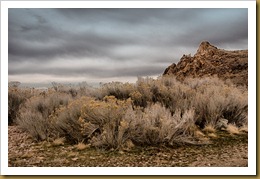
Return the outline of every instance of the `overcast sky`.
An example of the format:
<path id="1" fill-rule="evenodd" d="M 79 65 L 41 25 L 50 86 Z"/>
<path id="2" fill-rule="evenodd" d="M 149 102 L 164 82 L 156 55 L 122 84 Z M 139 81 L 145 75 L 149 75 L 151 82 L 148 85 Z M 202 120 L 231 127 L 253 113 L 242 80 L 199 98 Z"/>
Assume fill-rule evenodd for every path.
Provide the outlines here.
<path id="1" fill-rule="evenodd" d="M 173 63 L 177 63 L 183 54 L 190 54 L 194 55 L 201 41 L 206 40 L 219 48 L 230 49 L 248 49 L 248 18 L 247 9 L 214 9 L 209 9 L 9 9 L 9 32 L 8 36 L 9 56 L 9 81 L 19 81 L 26 84 L 31 83 L 37 83 L 42 84 L 54 81 L 64 83 L 74 83 L 85 81 L 90 84 L 113 81 L 131 82 L 135 82 L 138 76 L 149 76 L 156 77 L 162 74 L 166 67 Z"/>

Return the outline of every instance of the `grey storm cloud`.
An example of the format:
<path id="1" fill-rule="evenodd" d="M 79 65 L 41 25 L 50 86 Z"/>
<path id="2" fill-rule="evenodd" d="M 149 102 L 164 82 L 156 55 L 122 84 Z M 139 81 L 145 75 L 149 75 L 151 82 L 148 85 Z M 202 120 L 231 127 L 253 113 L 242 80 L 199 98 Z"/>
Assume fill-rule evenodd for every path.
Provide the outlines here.
<path id="1" fill-rule="evenodd" d="M 39 74 L 46 75 L 46 81 L 51 76 L 57 76 L 61 79 L 65 79 L 69 76 L 72 77 L 85 76 L 87 82 L 90 77 L 98 79 L 122 77 L 135 78 L 138 76 L 156 76 L 161 75 L 166 67 L 172 63 L 178 61 L 183 54 L 195 53 L 200 42 L 206 40 L 220 48 L 237 49 L 247 49 L 248 45 L 248 15 L 247 9 L 217 9 L 213 8 L 207 9 L 108 9 L 92 9 L 88 8 L 76 9 L 69 8 L 47 9 L 35 8 L 37 9 L 21 9 L 11 8 L 8 13 L 9 17 L 8 20 L 9 80 L 17 80 L 16 77 L 23 83 L 23 75 L 27 75 Z"/>

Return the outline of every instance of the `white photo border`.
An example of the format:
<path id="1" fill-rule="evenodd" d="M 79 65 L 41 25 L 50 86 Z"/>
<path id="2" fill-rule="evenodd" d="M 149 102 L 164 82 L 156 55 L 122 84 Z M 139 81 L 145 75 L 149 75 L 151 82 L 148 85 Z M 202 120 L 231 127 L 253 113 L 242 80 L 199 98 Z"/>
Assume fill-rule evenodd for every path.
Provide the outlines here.
<path id="1" fill-rule="evenodd" d="M 238 1 L 1 1 L 1 146 L 1 175 L 256 175 L 256 1 L 251 1 Z M 163 167 L 80 167 L 8 167 L 8 99 L 8 8 L 248 8 L 248 54 L 248 91 L 248 129 L 248 167 Z"/>

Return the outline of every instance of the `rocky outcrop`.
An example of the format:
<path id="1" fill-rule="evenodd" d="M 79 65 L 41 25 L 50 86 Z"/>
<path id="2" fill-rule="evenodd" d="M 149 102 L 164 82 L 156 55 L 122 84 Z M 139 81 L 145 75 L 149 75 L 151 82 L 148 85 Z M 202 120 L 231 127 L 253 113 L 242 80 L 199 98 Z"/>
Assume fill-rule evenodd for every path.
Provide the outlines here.
<path id="1" fill-rule="evenodd" d="M 240 50 L 230 51 L 219 49 L 208 42 L 204 41 L 200 45 L 195 55 L 194 56 L 188 55 L 183 55 L 180 60 L 177 64 L 174 63 L 167 68 L 162 75 L 174 75 L 178 80 L 182 80 L 187 77 L 199 78 L 209 76 L 218 76 L 219 78 L 224 80 L 229 79 L 234 83 L 238 85 L 248 85 L 248 50 Z"/>

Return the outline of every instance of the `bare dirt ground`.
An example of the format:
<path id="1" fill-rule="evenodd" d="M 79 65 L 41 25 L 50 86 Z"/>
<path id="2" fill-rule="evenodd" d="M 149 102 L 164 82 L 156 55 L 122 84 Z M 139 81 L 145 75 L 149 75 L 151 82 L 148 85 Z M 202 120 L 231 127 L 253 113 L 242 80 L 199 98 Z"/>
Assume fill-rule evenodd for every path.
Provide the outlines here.
<path id="1" fill-rule="evenodd" d="M 78 150 L 76 146 L 67 144 L 55 146 L 50 142 L 34 142 L 28 135 L 28 134 L 22 131 L 16 126 L 8 126 L 8 162 L 9 167 L 29 167 L 33 166 L 52 167 L 69 166 L 73 167 L 77 166 L 86 167 L 116 167 L 120 166 L 125 167 L 154 167 L 158 166 L 163 167 L 186 167 L 190 166 L 195 167 L 205 166 L 234 167 L 246 167 L 248 164 L 248 139 L 247 134 L 243 134 L 231 136 L 224 133 L 218 133 L 218 138 L 211 140 L 212 144 L 202 145 L 181 145 L 173 147 L 160 146 L 136 147 L 130 150 L 124 151 L 95 149 L 90 147 L 83 150 Z"/>

